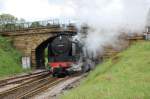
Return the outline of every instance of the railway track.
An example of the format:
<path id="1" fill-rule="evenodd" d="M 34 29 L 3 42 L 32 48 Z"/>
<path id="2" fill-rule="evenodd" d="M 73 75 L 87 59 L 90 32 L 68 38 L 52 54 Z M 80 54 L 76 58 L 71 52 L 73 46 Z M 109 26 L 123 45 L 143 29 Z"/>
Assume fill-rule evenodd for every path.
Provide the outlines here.
<path id="1" fill-rule="evenodd" d="M 48 71 L 42 71 L 40 72 L 39 72 L 27 74 L 20 76 L 13 77 L 1 80 L 0 81 L 0 88 L 6 86 L 7 85 L 14 84 L 18 84 L 23 82 L 26 81 L 34 79 L 37 79 L 43 76 L 48 74 Z"/>
<path id="2" fill-rule="evenodd" d="M 36 89 L 26 93 L 23 95 L 17 98 L 20 99 L 27 99 L 33 96 L 46 90 L 49 88 L 54 86 L 61 82 L 66 80 L 70 78 L 58 78 L 60 79 L 56 79 L 55 81 L 48 81 L 47 84 L 41 86 Z"/>
<path id="3" fill-rule="evenodd" d="M 72 77 L 71 75 L 71 77 L 59 78 L 55 78 L 48 76 L 50 75 L 45 75 L 45 77 L 41 77 L 41 78 L 35 80 L 35 79 L 29 81 L 19 85 L 10 89 L 6 90 L 2 92 L 0 92 L 0 99 L 28 99 L 28 98 L 33 96 L 41 92 L 42 92 L 47 89 L 56 85 L 61 82 L 66 80 Z M 73 76 L 77 76 L 79 75 L 75 75 Z"/>

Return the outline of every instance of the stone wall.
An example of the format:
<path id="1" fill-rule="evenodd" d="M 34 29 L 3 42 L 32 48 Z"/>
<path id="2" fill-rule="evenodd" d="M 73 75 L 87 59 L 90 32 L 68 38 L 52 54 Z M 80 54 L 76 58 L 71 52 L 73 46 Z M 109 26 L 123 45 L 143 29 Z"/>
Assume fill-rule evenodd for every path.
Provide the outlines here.
<path id="1" fill-rule="evenodd" d="M 27 56 L 31 58 L 32 66 L 35 66 L 36 64 L 35 58 L 36 60 L 35 55 L 35 50 L 41 43 L 50 38 L 54 36 L 53 34 L 33 34 L 31 35 L 17 36 L 16 35 L 13 39 L 13 43 L 14 47 L 16 47 L 18 50 L 22 52 L 24 56 Z"/>
<path id="2" fill-rule="evenodd" d="M 117 54 L 126 49 L 133 44 L 137 42 L 140 42 L 145 41 L 144 35 L 136 35 L 132 36 L 128 36 L 122 37 L 121 36 L 120 41 L 117 45 L 116 43 L 117 47 L 107 46 L 104 48 L 104 54 L 102 56 L 102 60 L 108 60 L 110 58 L 116 57 Z"/>
<path id="3" fill-rule="evenodd" d="M 68 26 L 67 29 L 65 29 L 58 27 L 54 27 L 42 28 L 30 29 L 19 31 L 8 32 L 2 33 L 1 34 L 6 37 L 12 40 L 13 46 L 18 49 L 18 50 L 22 52 L 23 56 L 26 56 L 31 58 L 31 62 L 33 69 L 36 65 L 36 48 L 42 43 L 48 39 L 57 35 L 57 33 L 63 32 L 70 33 L 75 33 L 77 32 L 76 28 L 72 26 Z"/>

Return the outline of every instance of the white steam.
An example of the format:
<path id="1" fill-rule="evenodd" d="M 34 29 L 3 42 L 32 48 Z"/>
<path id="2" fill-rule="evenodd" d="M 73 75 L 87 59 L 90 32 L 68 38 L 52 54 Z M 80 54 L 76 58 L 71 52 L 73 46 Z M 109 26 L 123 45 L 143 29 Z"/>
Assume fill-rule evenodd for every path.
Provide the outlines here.
<path id="1" fill-rule="evenodd" d="M 77 17 L 81 22 L 89 23 L 92 27 L 102 28 L 107 30 L 109 29 L 118 30 L 118 28 L 126 28 L 126 30 L 130 30 L 137 31 L 142 30 L 144 25 L 145 25 L 146 17 L 148 12 L 148 8 L 150 7 L 148 0 L 110 0 L 75 0 L 77 1 L 73 1 L 73 2 Z"/>
<path id="2" fill-rule="evenodd" d="M 88 32 L 88 37 L 85 41 L 85 45 L 88 49 L 88 51 L 94 53 L 96 56 L 98 52 L 102 53 L 105 45 L 111 45 L 116 47 L 116 43 L 117 45 L 119 41 L 118 36 L 122 34 L 121 33 L 125 32 L 126 33 L 141 33 L 144 31 L 145 27 L 146 24 L 150 26 L 150 21 L 150 17 L 148 19 L 147 17 L 148 11 L 150 7 L 150 0 L 62 0 L 63 3 L 56 4 L 58 3 L 55 2 L 60 2 L 60 0 L 51 0 L 53 1 L 47 0 L 5 0 L 5 3 L 6 4 L 2 5 L 6 7 L 4 11 L 5 13 L 9 13 L 14 15 L 18 17 L 22 17 L 26 19 L 31 20 L 47 18 L 51 17 L 60 18 L 67 18 L 69 17 L 77 19 L 80 24 L 87 23 L 91 28 Z M 145 22 L 147 18 L 149 22 Z M 54 2 L 56 3 L 52 3 L 52 1 Z M 149 14 L 150 15 L 150 11 Z"/>
<path id="3" fill-rule="evenodd" d="M 97 52 L 102 52 L 103 50 L 103 46 L 108 45 L 106 44 L 110 45 L 115 46 L 115 43 L 119 42 L 118 37 L 122 33 L 141 33 L 144 31 L 146 23 L 147 16 L 150 5 L 150 1 L 148 0 L 73 0 L 75 1 L 72 0 L 72 5 L 74 8 L 76 13 L 76 17 L 81 23 L 86 23 L 93 29 L 88 31 L 88 38 L 84 41 L 86 41 L 86 44 L 85 44 L 89 51 L 90 52 L 94 52 L 96 56 L 97 54 Z"/>

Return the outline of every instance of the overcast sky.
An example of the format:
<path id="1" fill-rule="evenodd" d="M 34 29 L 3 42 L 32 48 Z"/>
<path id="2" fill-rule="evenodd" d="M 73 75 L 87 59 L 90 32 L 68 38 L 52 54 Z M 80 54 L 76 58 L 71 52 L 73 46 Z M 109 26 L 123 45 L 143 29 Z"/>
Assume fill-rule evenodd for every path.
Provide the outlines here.
<path id="1" fill-rule="evenodd" d="M 0 14 L 4 13 L 8 13 L 13 15 L 19 18 L 23 18 L 30 21 L 34 20 L 38 20 L 52 18 L 69 18 L 74 16 L 74 10 L 71 5 L 71 2 L 68 0 L 0 0 Z"/>
<path id="2" fill-rule="evenodd" d="M 125 2 L 127 0 L 93 0 L 93 1 L 91 0 L 88 2 L 85 0 L 0 0 L 0 14 L 4 13 L 8 13 L 13 15 L 19 18 L 24 18 L 26 20 L 30 21 L 39 20 L 43 20 L 53 18 L 73 18 L 81 14 L 81 15 L 85 13 L 85 12 L 90 13 L 94 13 L 95 11 L 90 12 L 88 11 L 92 9 L 90 7 L 94 1 L 98 2 L 98 3 L 102 3 L 103 4 L 97 4 L 97 3 L 93 4 L 96 9 L 96 5 L 100 6 L 106 6 L 104 2 L 104 5 L 103 2 L 104 1 L 108 3 L 108 2 L 113 4 L 115 4 L 111 2 L 118 1 L 123 1 Z M 88 10 L 85 11 L 85 10 L 80 13 L 82 11 L 77 11 L 79 10 L 78 8 L 83 6 L 86 6 Z M 114 8 L 118 7 L 116 8 L 120 9 L 122 6 L 122 4 L 121 3 L 117 3 Z M 74 6 L 82 4 L 83 1 L 84 3 L 84 4 L 76 9 L 75 8 Z M 142 1 L 143 0 L 130 0 L 134 2 Z M 150 3 L 150 0 L 146 0 L 146 1 Z M 110 11 L 113 12 L 115 11 Z M 103 7 L 105 8 L 107 7 Z M 99 9 L 97 10 L 99 11 Z M 113 10 L 112 8 L 111 10 Z M 97 12 L 99 13 L 101 12 Z M 74 4 L 75 3 L 77 4 Z"/>

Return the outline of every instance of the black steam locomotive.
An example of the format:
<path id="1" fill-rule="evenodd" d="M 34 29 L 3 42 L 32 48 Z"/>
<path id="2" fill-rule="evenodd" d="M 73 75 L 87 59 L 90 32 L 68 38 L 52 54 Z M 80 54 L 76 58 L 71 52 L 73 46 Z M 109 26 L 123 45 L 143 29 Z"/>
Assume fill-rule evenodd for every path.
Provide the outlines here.
<path id="1" fill-rule="evenodd" d="M 77 61 L 78 63 L 80 59 L 82 54 L 82 47 L 78 40 L 73 40 L 73 37 L 71 35 L 67 35 L 62 33 L 63 34 L 60 34 L 53 38 L 53 39 L 48 47 L 48 56 L 49 66 L 51 67 L 51 71 L 54 77 L 55 76 L 67 75 L 71 72 L 69 71 L 73 71 L 73 69 L 72 69 L 75 64 L 77 64 Z"/>
<path id="2" fill-rule="evenodd" d="M 54 77 L 55 76 L 60 76 L 69 75 L 73 73 L 74 72 L 79 71 L 86 72 L 93 68 L 95 65 L 95 61 L 90 57 L 86 57 L 89 55 L 85 55 L 85 50 L 83 53 L 83 49 L 86 49 L 83 43 L 81 43 L 81 40 L 79 40 L 75 39 L 75 36 L 77 36 L 77 33 L 69 34 L 71 33 L 59 33 L 58 35 L 53 38 L 49 44 L 48 49 L 48 63 L 50 68 L 51 68 L 50 70 Z M 84 29 L 83 33 L 86 32 L 87 28 L 82 28 Z"/>

